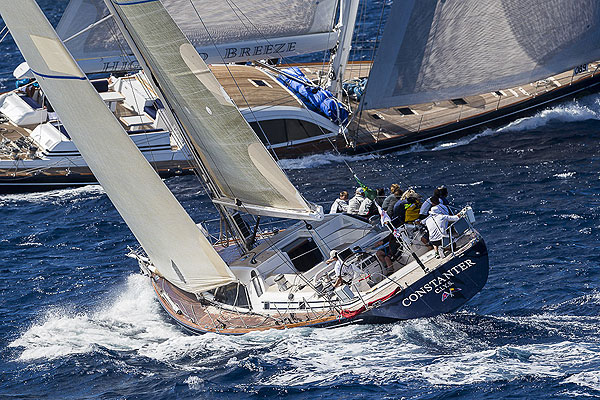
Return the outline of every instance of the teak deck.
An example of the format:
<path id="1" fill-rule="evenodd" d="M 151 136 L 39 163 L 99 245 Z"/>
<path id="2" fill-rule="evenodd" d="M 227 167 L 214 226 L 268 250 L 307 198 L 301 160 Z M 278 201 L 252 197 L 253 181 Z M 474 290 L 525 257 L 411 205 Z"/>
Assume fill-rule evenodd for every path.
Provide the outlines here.
<path id="1" fill-rule="evenodd" d="M 540 107 L 599 85 L 598 62 L 588 63 L 588 70 L 575 75 L 569 70 L 545 79 L 514 87 L 462 98 L 422 104 L 399 106 L 386 109 L 367 110 L 354 116 L 349 126 L 346 141 L 339 136 L 337 147 L 350 152 L 365 152 L 387 150 L 447 135 L 464 135 L 467 130 L 481 129 L 496 126 L 523 115 Z M 283 105 L 301 107 L 299 103 L 270 75 L 254 67 L 214 65 L 211 69 L 220 82 L 239 107 L 250 107 Z M 371 62 L 355 62 L 349 64 L 344 78 L 353 79 L 368 77 Z M 305 64 L 297 66 L 313 81 L 318 81 L 322 64 Z M 255 86 L 250 80 L 262 80 L 269 83 L 273 87 Z M 344 98 L 355 113 L 359 104 L 355 101 Z"/>

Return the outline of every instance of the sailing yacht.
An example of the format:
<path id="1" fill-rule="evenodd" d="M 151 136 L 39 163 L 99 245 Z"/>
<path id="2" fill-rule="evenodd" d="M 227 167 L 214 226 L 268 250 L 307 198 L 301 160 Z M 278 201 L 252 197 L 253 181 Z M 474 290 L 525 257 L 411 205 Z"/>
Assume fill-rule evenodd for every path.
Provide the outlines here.
<path id="1" fill-rule="evenodd" d="M 590 0 L 467 1 L 451 2 L 440 0 L 421 2 L 415 0 L 393 1 L 372 61 L 349 62 L 353 37 L 359 16 L 359 0 L 307 2 L 271 0 L 259 3 L 250 1 L 216 2 L 207 8 L 194 1 L 161 0 L 169 12 L 200 53 L 229 95 L 247 118 L 246 102 L 254 109 L 269 110 L 269 114 L 249 120 L 261 139 L 277 146 L 274 150 L 282 158 L 331 150 L 331 141 L 343 153 L 362 153 L 388 151 L 422 142 L 456 137 L 505 124 L 557 102 L 598 90 L 600 57 L 600 4 Z M 109 17 L 100 0 L 72 0 L 59 26 L 61 37 L 68 40 L 67 46 L 86 72 L 123 69 L 132 65 L 131 51 Z M 295 81 L 289 86 L 284 64 L 278 70 L 266 69 L 265 65 L 239 66 L 232 70 L 222 63 L 254 61 L 263 58 L 284 58 L 324 49 L 332 54 L 324 69 L 322 64 L 296 65 L 307 80 L 332 93 L 352 113 L 346 122 L 326 123 L 328 116 L 316 110 L 304 94 L 318 88 Z M 291 115 L 290 110 L 271 103 L 273 98 L 281 98 L 269 86 L 281 86 L 291 94 L 286 107 L 294 103 L 310 108 Z M 322 132 L 289 137 L 287 123 L 292 119 L 315 123 L 306 132 Z M 268 54 L 260 54 L 270 44 Z"/>
<path id="2" fill-rule="evenodd" d="M 241 65 L 227 65 L 223 63 L 267 57 L 272 54 L 277 57 L 302 54 L 332 48 L 338 35 L 332 31 L 336 0 L 316 2 L 297 0 L 286 5 L 293 9 L 302 9 L 302 13 L 281 18 L 279 0 L 269 0 L 261 5 L 241 2 L 239 12 L 261 10 L 260 14 L 252 13 L 254 30 L 244 29 L 237 18 L 232 18 L 228 5 L 216 3 L 207 9 L 203 6 L 203 21 L 209 32 L 198 26 L 195 4 L 168 0 L 164 4 L 207 62 L 221 62 L 211 68 L 267 148 L 281 157 L 291 157 L 328 150 L 342 128 L 334 121 L 321 113 L 306 109 L 301 100 L 283 85 L 269 70 Z M 57 27 L 57 32 L 86 73 L 97 78 L 91 81 L 109 108 L 163 178 L 189 173 L 192 169 L 188 160 L 191 156 L 184 143 L 178 142 L 173 132 L 178 127 L 167 124 L 162 104 L 143 71 L 139 71 L 139 64 L 102 0 L 73 0 L 68 5 Z M 55 112 L 36 81 L 36 77 L 25 61 L 12 73 L 18 80 L 19 88 L 0 96 L 0 193 L 40 190 L 97 183 L 61 122 L 59 113 Z"/>
<path id="3" fill-rule="evenodd" d="M 167 116 L 179 125 L 186 144 L 192 151 L 198 171 L 222 219 L 237 236 L 235 244 L 226 248 L 214 247 L 167 188 L 66 49 L 34 0 L 22 0 L 17 8 L 11 0 L 0 0 L 0 13 L 42 88 L 92 171 L 142 247 L 143 253 L 132 254 L 139 260 L 141 269 L 148 274 L 162 306 L 177 322 L 194 333 L 240 334 L 260 330 L 307 326 L 329 326 L 351 323 L 387 321 L 431 316 L 456 310 L 481 290 L 488 277 L 487 246 L 472 224 L 473 214 L 469 207 L 461 210 L 449 231 L 444 253 L 439 258 L 420 241 L 418 227 L 405 225 L 396 227 L 382 215 L 381 223 L 341 214 L 323 215 L 322 207 L 309 203 L 288 180 L 197 52 L 158 0 L 119 0 L 108 3 L 116 19 L 162 102 Z M 299 221 L 290 228 L 257 240 L 257 229 L 261 216 L 294 219 Z M 378 259 L 376 250 L 380 243 L 395 240 L 399 249 L 388 269 Z M 336 265 L 325 259 L 329 254 L 337 259 L 342 285 L 335 281 Z M 240 213 L 257 218 L 254 231 L 248 227 Z"/>
<path id="4" fill-rule="evenodd" d="M 394 2 L 373 62 L 349 62 L 359 0 L 290 1 L 272 0 L 263 1 L 213 2 L 209 6 L 192 1 L 161 0 L 169 13 L 210 67 L 213 74 L 268 149 L 282 159 L 335 150 L 352 154 L 389 151 L 422 142 L 456 137 L 505 124 L 556 102 L 597 90 L 600 83 L 599 66 L 600 13 L 597 2 L 582 0 L 557 3 L 537 0 L 519 3 L 463 1 Z M 113 73 L 108 88 L 101 82 L 95 83 L 105 101 L 163 177 L 190 172 L 185 160 L 191 157 L 185 146 L 171 137 L 178 126 L 166 126 L 161 116 L 161 103 L 143 71 L 122 77 L 125 72 L 139 69 L 139 62 L 103 0 L 71 0 L 56 30 L 86 74 Z M 0 98 L 0 136 L 0 191 L 32 190 L 66 184 L 86 184 L 95 181 L 60 122 L 60 115 L 48 118 L 43 93 L 32 84 Z M 257 60 L 268 58 L 279 59 L 324 50 L 332 54 L 328 65 L 300 64 L 292 74 L 282 65 L 275 68 Z M 35 78 L 26 63 L 14 70 L 16 78 Z M 334 103 L 333 111 L 314 102 L 315 97 Z M 251 62 L 255 65 L 232 65 L 236 62 Z"/>

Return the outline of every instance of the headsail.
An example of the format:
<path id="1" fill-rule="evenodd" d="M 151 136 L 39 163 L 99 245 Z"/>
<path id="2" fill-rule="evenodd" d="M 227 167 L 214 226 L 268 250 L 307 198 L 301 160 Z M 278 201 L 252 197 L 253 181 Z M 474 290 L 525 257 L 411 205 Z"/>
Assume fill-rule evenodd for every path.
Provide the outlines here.
<path id="1" fill-rule="evenodd" d="M 157 92 L 161 92 L 178 120 L 204 166 L 219 190 L 214 201 L 252 214 L 301 219 L 322 219 L 322 208 L 308 204 L 287 178 L 260 141 L 190 42 L 186 38 L 162 5 L 158 0 L 113 1 L 117 13 L 141 54 L 152 75 L 154 83 L 158 85 Z"/>
<path id="2" fill-rule="evenodd" d="M 23 55 L 34 72 L 40 85 L 56 110 L 61 115 L 61 120 L 92 171 L 125 221 L 141 244 L 160 274 L 177 286 L 190 292 L 198 292 L 226 284 L 234 280 L 232 273 L 131 140 L 72 58 L 37 5 L 34 0 L 20 0 L 17 5 L 11 0 L 0 0 L 0 13 Z"/>
<path id="3" fill-rule="evenodd" d="M 207 63 L 221 63 L 223 58 L 227 61 L 233 62 L 310 53 L 332 48 L 336 45 L 337 35 L 332 33 L 337 0 L 263 0 L 259 2 L 255 0 L 201 2 L 197 0 L 162 0 L 166 9 Z M 110 14 L 102 0 L 71 0 L 56 30 L 63 40 L 77 35 L 65 44 L 86 73 L 119 70 L 125 70 L 136 65 L 132 63 L 131 52 L 113 21 L 107 20 L 78 35 L 76 34 Z"/>
<path id="4" fill-rule="evenodd" d="M 593 0 L 507 0 L 493 1 L 465 0 L 459 1 L 427 0 L 394 1 L 363 99 L 365 109 L 383 108 L 457 98 L 532 82 L 600 58 L 600 2 Z"/>

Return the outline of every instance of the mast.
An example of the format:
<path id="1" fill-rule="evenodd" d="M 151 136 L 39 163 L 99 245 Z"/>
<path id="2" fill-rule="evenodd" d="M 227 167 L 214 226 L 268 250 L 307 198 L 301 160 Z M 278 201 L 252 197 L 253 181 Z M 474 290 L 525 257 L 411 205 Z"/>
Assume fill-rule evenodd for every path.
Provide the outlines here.
<path id="1" fill-rule="evenodd" d="M 192 161 L 202 180 L 213 203 L 219 212 L 220 216 L 238 238 L 245 251 L 250 251 L 250 243 L 247 243 L 241 226 L 239 225 L 231 211 L 223 205 L 213 201 L 223 196 L 216 184 L 201 161 L 199 156 L 185 134 L 182 134 L 182 127 L 180 122 L 170 106 L 164 108 L 168 120 L 172 128 L 172 133 L 177 135 L 179 139 L 183 141 L 193 157 Z M 144 56 L 140 51 L 129 32 L 125 26 L 111 0 L 103 0 L 113 18 L 116 23 L 147 77 L 152 80 L 153 84 L 160 89 L 160 85 L 145 60 Z M 156 93 L 165 106 L 171 104 L 165 97 L 162 90 L 157 90 Z"/>
<path id="2" fill-rule="evenodd" d="M 357 11 L 359 4 L 359 0 L 340 0 L 340 21 L 337 28 L 341 29 L 337 46 L 332 56 L 331 68 L 329 73 L 328 90 L 335 94 L 340 101 L 342 97 L 341 87 L 343 80 L 343 74 L 347 65 L 351 49 L 353 33 L 356 21 Z"/>
<path id="3" fill-rule="evenodd" d="M 247 238 L 248 228 L 232 210 L 244 211 L 250 214 L 297 219 L 319 220 L 323 217 L 322 208 L 306 201 L 285 175 L 254 132 L 196 50 L 160 2 L 155 0 L 134 1 L 114 1 L 107 4 L 131 41 L 131 46 L 136 52 L 153 85 L 169 110 L 169 114 L 180 128 L 208 187 L 212 200 L 241 237 Z"/>

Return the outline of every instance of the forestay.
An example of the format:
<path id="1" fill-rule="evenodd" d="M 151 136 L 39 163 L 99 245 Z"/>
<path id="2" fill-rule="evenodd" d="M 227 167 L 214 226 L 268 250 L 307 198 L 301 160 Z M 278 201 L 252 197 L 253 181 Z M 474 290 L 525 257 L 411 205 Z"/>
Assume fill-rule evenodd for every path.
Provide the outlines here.
<path id="1" fill-rule="evenodd" d="M 199 292 L 232 282 L 235 278 L 229 269 L 127 135 L 65 48 L 34 0 L 0 0 L 0 13 L 23 55 L 36 75 L 38 81 L 85 160 L 115 206 L 142 246 L 161 275 L 177 286 L 190 292 Z"/>
<path id="2" fill-rule="evenodd" d="M 363 105 L 365 109 L 384 108 L 457 98 L 510 87 L 535 81 L 600 58 L 600 3 L 596 0 L 505 0 L 491 1 L 469 0 L 405 0 L 394 2 L 369 79 Z"/>
<path id="3" fill-rule="evenodd" d="M 193 47 L 158 0 L 113 1 L 117 13 L 149 68 L 157 88 L 173 111 L 220 193 L 216 193 L 215 202 L 253 214 L 302 219 L 322 219 L 322 208 L 307 203 L 281 170 Z"/>
<path id="4" fill-rule="evenodd" d="M 163 0 L 162 2 L 177 24 L 208 63 L 221 63 L 222 59 L 233 62 L 304 54 L 332 48 L 336 45 L 337 37 L 332 31 L 337 0 L 241 0 L 237 1 Z M 136 67 L 132 53 L 113 21 L 109 19 L 102 21 L 109 13 L 103 0 L 71 0 L 56 30 L 63 40 L 74 37 L 66 42 L 67 47 L 82 67 L 86 73 L 103 71 L 124 70 Z M 103 22 L 78 35 L 82 30 L 99 21 Z"/>

